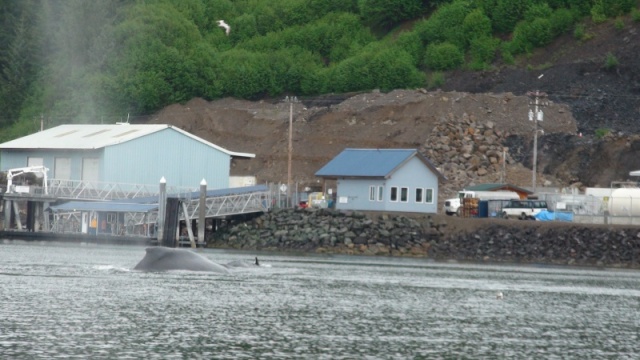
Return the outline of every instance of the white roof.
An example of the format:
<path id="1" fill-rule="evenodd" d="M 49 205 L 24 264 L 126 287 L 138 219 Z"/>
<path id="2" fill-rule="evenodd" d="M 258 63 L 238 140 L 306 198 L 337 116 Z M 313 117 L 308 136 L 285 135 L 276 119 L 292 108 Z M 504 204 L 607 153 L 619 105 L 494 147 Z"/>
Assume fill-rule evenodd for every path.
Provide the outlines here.
<path id="1" fill-rule="evenodd" d="M 200 142 L 223 152 L 231 156 L 253 158 L 256 154 L 232 152 L 174 126 L 163 124 L 124 124 L 78 124 L 62 125 L 0 144 L 0 149 L 74 149 L 83 150 L 100 149 L 105 147 L 119 144 L 169 128 Z"/>

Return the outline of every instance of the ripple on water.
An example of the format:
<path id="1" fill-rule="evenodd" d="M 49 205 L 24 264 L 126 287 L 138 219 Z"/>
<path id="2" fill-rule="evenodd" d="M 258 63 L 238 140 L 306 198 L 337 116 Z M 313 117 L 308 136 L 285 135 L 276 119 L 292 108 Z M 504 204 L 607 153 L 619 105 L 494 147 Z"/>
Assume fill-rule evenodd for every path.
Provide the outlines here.
<path id="1" fill-rule="evenodd" d="M 422 358 L 633 358 L 640 350 L 637 336 L 640 275 L 632 271 L 441 264 L 390 258 L 301 257 L 263 254 L 260 261 L 273 266 L 234 269 L 230 275 L 190 272 L 144 273 L 130 270 L 144 254 L 143 248 L 129 247 L 45 245 L 13 242 L 0 244 L 0 304 L 3 315 L 0 319 L 0 351 L 9 358 L 174 358 L 197 357 L 226 359 L 251 358 L 313 358 L 324 359 L 383 358 L 387 359 Z M 254 256 L 250 254 L 204 251 L 206 256 L 220 263 Z M 504 299 L 496 300 L 496 291 L 504 292 Z"/>

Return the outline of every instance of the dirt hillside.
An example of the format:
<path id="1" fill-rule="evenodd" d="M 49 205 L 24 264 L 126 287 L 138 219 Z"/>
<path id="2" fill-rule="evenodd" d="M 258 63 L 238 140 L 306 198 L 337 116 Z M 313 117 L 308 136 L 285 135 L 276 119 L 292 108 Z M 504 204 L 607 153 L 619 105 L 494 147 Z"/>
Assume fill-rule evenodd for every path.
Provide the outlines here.
<path id="1" fill-rule="evenodd" d="M 321 184 L 313 174 L 344 148 L 418 148 L 425 152 L 430 151 L 434 128 L 443 123 L 471 123 L 493 128 L 507 149 L 506 181 L 521 186 L 531 186 L 533 124 L 528 119 L 530 97 L 526 93 L 537 89 L 549 95 L 538 146 L 538 185 L 543 186 L 609 186 L 611 181 L 628 179 L 628 171 L 640 169 L 640 141 L 635 134 L 640 132 L 640 49 L 639 24 L 626 20 L 625 28 L 619 31 L 611 24 L 588 27 L 591 40 L 579 42 L 568 34 L 550 46 L 522 58 L 513 66 L 497 65 L 494 71 L 476 72 L 457 71 L 446 75 L 446 84 L 440 90 L 428 91 L 423 89 L 331 95 L 301 100 L 291 106 L 283 100 L 246 101 L 228 98 L 210 102 L 200 99 L 167 107 L 151 118 L 149 122 L 172 124 L 229 150 L 256 154 L 255 160 L 234 160 L 231 175 L 256 175 L 259 182 L 287 182 L 289 117 L 293 119 L 292 179 L 303 187 Z M 490 168 L 486 174 L 470 176 L 456 182 L 455 173 L 447 173 L 448 166 L 445 160 L 436 163 L 455 184 L 444 187 L 443 196 L 458 189 L 459 182 L 472 183 L 497 182 L 503 174 L 497 165 Z M 619 63 L 614 67 L 604 66 L 607 55 L 612 54 Z"/>

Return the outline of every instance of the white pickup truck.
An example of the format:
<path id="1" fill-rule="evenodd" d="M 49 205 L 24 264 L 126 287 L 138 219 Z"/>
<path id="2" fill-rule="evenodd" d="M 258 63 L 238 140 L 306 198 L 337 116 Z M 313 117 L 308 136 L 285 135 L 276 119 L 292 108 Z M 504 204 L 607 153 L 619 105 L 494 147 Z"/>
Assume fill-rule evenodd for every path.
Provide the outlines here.
<path id="1" fill-rule="evenodd" d="M 471 191 L 463 190 L 458 193 L 458 197 L 445 200 L 444 207 L 444 212 L 448 215 L 459 215 L 459 212 L 461 204 L 461 199 L 466 198 L 478 198 L 481 200 L 503 200 L 520 199 L 518 193 L 511 191 Z"/>

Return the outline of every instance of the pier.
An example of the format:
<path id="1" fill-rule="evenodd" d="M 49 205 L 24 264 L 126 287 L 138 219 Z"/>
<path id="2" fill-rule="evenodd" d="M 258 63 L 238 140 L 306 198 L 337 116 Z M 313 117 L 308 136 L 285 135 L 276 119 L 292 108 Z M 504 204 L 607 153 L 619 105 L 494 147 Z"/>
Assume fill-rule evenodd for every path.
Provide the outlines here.
<path id="1" fill-rule="evenodd" d="M 222 189 L 207 190 L 204 179 L 199 188 L 182 188 L 170 187 L 161 181 L 160 185 L 121 184 L 52 179 L 47 179 L 46 186 L 12 186 L 2 194 L 4 229 L 0 234 L 2 238 L 24 238 L 63 237 L 83 239 L 116 237 L 120 239 L 129 237 L 133 242 L 158 243 L 168 246 L 175 246 L 180 239 L 188 238 L 191 246 L 204 245 L 206 231 L 215 231 L 220 222 L 237 217 L 263 213 L 271 208 L 272 196 L 269 187 L 265 185 Z"/>

